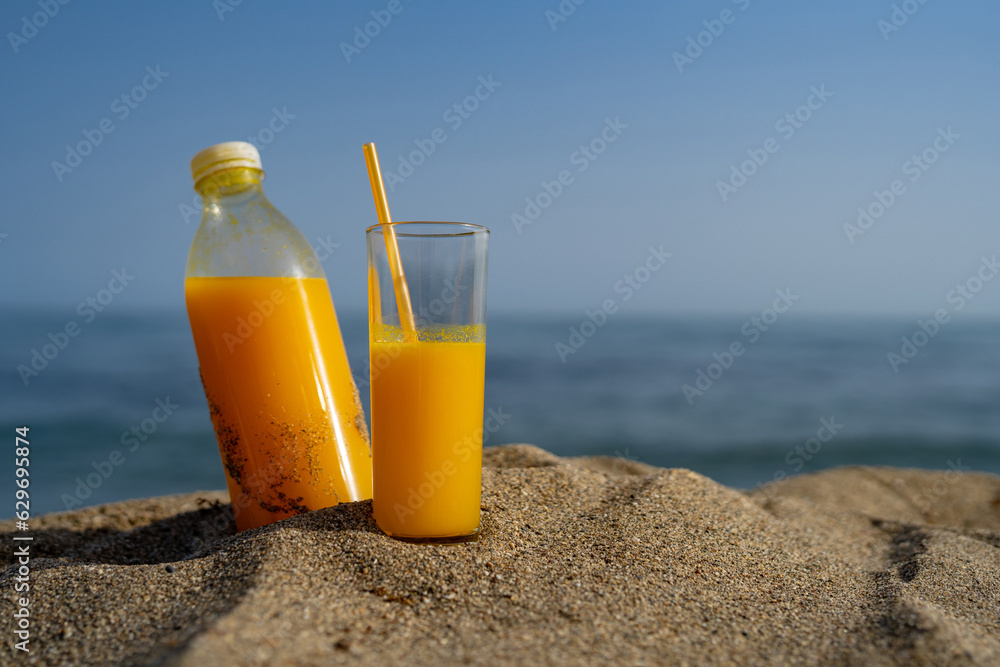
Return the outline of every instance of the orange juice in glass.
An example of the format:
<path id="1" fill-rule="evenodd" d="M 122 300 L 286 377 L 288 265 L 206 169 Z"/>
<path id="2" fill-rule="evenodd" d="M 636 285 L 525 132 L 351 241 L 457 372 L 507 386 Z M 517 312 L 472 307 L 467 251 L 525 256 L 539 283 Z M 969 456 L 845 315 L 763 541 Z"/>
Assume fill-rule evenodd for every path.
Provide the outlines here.
<path id="1" fill-rule="evenodd" d="M 370 362 L 374 517 L 382 530 L 394 538 L 422 542 L 458 542 L 475 540 L 479 532 L 482 459 L 487 254 L 489 230 L 480 226 L 461 223 L 391 222 L 416 326 L 412 330 L 400 319 L 387 252 L 385 229 L 381 224 L 368 228 Z"/>

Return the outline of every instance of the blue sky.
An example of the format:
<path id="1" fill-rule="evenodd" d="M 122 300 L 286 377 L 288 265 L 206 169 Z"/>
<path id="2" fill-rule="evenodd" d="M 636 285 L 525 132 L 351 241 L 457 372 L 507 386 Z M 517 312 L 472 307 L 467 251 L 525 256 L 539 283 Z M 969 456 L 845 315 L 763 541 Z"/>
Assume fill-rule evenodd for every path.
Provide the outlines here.
<path id="1" fill-rule="evenodd" d="M 364 228 L 376 221 L 360 145 L 375 141 L 387 174 L 436 136 L 445 138 L 388 194 L 394 218 L 470 221 L 491 227 L 490 310 L 577 313 L 597 307 L 660 246 L 672 256 L 626 306 L 634 313 L 759 313 L 780 287 L 799 295 L 798 312 L 927 315 L 947 305 L 946 295 L 1000 249 L 997 192 L 1000 118 L 1000 8 L 994 3 L 927 0 L 818 3 L 715 0 L 703 2 L 424 2 L 413 0 L 336 3 L 209 0 L 154 3 L 9 1 L 0 6 L 3 156 L 0 165 L 5 211 L 0 226 L 1 303 L 72 307 L 107 285 L 114 271 L 125 267 L 137 277 L 120 297 L 123 307 L 182 306 L 185 257 L 197 225 L 188 165 L 192 155 L 209 144 L 253 136 L 261 143 L 268 195 L 315 244 L 338 245 L 324 264 L 338 308 L 364 308 Z M 1000 308 L 1000 285 L 984 284 L 968 311 L 991 316 Z M 97 143 L 68 171 L 67 147 Z M 868 228 L 852 232 L 860 207 L 877 212 Z M 535 213 L 525 199 L 546 205 L 528 225 L 511 216 Z M 911 158 L 926 154 L 934 163 L 916 167 Z M 374 37 L 353 41 L 367 27 Z"/>

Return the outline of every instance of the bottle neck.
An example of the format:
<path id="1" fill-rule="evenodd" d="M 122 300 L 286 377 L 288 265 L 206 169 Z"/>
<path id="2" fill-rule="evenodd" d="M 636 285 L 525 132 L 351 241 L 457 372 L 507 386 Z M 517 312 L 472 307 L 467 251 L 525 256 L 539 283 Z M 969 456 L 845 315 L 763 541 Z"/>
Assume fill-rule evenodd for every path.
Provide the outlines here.
<path id="1" fill-rule="evenodd" d="M 246 167 L 239 167 L 210 174 L 198 182 L 195 187 L 205 202 L 211 201 L 216 203 L 225 198 L 232 197 L 247 198 L 263 194 L 262 183 L 264 172 L 258 169 Z"/>

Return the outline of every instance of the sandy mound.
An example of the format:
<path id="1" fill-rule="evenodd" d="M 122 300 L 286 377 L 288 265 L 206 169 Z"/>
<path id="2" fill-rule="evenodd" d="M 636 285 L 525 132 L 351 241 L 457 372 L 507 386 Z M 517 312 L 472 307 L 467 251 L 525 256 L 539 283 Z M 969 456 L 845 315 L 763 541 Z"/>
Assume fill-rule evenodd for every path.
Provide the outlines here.
<path id="1" fill-rule="evenodd" d="M 845 468 L 797 478 L 745 495 L 689 471 L 661 469 L 616 459 L 561 459 L 529 445 L 490 448 L 485 457 L 482 540 L 476 544 L 424 547 L 393 541 L 376 529 L 368 502 L 340 505 L 235 536 L 225 495 L 217 492 L 141 500 L 33 519 L 31 654 L 3 653 L 0 661 L 36 664 L 288 665 L 330 663 L 547 663 L 638 662 L 692 664 L 763 664 L 781 662 L 892 664 L 1000 664 L 1000 478 L 991 475 L 880 468 Z M 14 567 L 2 574 L 4 618 L 14 613 Z M 8 545 L 13 522 L 0 522 Z M 12 549 L 4 549 L 5 566 L 10 566 Z"/>

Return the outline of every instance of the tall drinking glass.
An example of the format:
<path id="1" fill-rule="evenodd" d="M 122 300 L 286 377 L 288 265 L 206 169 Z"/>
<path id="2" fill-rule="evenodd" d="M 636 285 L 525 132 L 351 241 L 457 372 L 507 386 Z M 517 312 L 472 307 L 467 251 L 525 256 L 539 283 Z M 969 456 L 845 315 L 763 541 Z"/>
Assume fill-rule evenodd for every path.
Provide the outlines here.
<path id="1" fill-rule="evenodd" d="M 374 517 L 382 530 L 394 538 L 422 542 L 459 542 L 477 539 L 480 521 L 485 358 L 487 259 L 489 230 L 479 225 L 448 222 L 396 222 L 367 229 L 373 484 Z M 402 316 L 387 248 L 396 248 L 408 291 L 414 327 Z"/>

